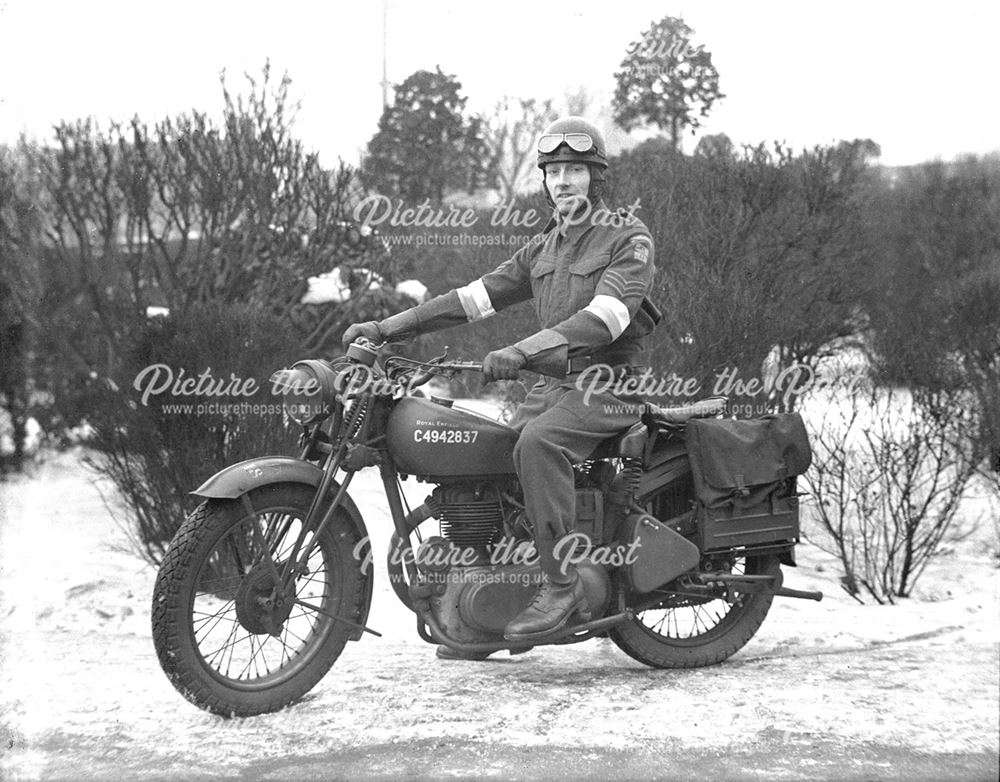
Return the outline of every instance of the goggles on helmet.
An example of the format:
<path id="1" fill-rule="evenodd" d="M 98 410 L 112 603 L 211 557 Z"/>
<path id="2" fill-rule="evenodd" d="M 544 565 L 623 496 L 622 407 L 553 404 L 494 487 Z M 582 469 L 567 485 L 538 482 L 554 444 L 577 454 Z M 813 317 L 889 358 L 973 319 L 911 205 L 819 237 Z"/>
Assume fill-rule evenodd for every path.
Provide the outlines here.
<path id="1" fill-rule="evenodd" d="M 576 132 L 569 133 L 558 133 L 542 135 L 538 142 L 537 151 L 542 154 L 548 154 L 556 150 L 563 142 L 574 151 L 584 153 L 592 150 L 595 146 L 593 138 L 588 133 Z"/>

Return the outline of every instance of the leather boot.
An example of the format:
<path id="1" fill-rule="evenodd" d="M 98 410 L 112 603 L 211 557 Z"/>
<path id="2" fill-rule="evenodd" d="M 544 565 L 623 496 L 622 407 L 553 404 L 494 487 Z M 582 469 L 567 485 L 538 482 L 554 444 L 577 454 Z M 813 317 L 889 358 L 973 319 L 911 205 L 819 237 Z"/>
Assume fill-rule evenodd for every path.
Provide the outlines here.
<path id="1" fill-rule="evenodd" d="M 573 616 L 577 615 L 586 622 L 591 618 L 582 580 L 575 571 L 572 581 L 566 584 L 552 582 L 546 576 L 537 590 L 529 606 L 505 626 L 504 636 L 507 641 L 532 641 L 555 633 L 564 628 Z"/>

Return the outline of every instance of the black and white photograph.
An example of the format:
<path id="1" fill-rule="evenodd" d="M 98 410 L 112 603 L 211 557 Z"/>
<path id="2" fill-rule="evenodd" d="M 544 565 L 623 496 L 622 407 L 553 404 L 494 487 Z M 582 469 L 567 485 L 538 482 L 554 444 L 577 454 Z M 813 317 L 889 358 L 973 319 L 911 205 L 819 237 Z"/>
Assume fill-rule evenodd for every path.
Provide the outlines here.
<path id="1" fill-rule="evenodd" d="M 1000 778 L 1000 101 L 1000 5 L 982 0 L 460 2 L 456 0 L 0 1 L 0 779 L 15 781 L 405 780 L 990 781 Z"/>

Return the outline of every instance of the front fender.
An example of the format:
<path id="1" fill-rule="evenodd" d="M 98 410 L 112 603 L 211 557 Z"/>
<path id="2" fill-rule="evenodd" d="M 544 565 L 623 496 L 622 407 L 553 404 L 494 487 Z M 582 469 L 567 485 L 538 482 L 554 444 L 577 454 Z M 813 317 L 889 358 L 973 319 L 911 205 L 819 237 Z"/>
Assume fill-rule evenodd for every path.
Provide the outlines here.
<path id="1" fill-rule="evenodd" d="M 264 486 L 279 483 L 301 483 L 318 489 L 323 474 L 322 470 L 312 463 L 300 459 L 284 456 L 268 456 L 246 460 L 226 467 L 209 478 L 191 494 L 208 499 L 236 499 L 253 490 Z M 359 509 L 349 495 L 345 495 L 342 504 L 355 521 L 359 533 L 365 538 L 368 533 Z M 339 488 L 339 484 L 335 481 L 330 485 L 333 493 Z"/>
<path id="2" fill-rule="evenodd" d="M 312 463 L 303 460 L 285 456 L 266 456 L 247 460 L 226 467 L 209 478 L 190 494 L 207 499 L 236 499 L 258 488 L 279 483 L 296 483 L 318 488 L 323 476 L 323 471 Z M 347 513 L 360 541 L 367 541 L 370 548 L 371 542 L 363 517 L 350 495 L 345 493 L 341 505 Z M 358 621 L 362 626 L 366 623 L 371 601 L 374 581 L 370 566 L 362 574 L 364 581 L 364 606 Z M 351 633 L 350 640 L 359 640 L 362 631 L 358 630 Z M 331 492 L 335 495 L 340 485 L 334 480 L 331 484 Z M 362 555 L 362 563 L 369 558 Z"/>
<path id="3" fill-rule="evenodd" d="M 236 499 L 250 491 L 266 485 L 278 483 L 298 483 L 318 487 L 322 477 L 322 471 L 312 463 L 303 460 L 285 456 L 268 456 L 246 460 L 226 467 L 209 478 L 191 494 L 208 499 Z"/>

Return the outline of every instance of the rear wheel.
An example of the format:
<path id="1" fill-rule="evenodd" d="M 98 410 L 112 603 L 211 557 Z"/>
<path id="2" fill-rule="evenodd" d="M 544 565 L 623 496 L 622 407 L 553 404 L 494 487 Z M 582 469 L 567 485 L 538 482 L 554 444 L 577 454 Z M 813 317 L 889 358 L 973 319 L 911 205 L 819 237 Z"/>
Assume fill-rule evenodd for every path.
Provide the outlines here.
<path id="1" fill-rule="evenodd" d="M 310 556 L 289 589 L 279 589 L 275 572 L 287 562 L 315 490 L 296 484 L 281 484 L 259 488 L 248 495 L 256 514 L 250 517 L 239 500 L 208 500 L 183 523 L 164 558 L 154 589 L 152 620 L 154 642 L 160 663 L 172 683 L 184 697 L 203 709 L 226 716 L 246 716 L 278 710 L 305 694 L 323 677 L 343 650 L 353 627 L 337 618 L 359 623 L 364 610 L 364 582 L 360 562 L 354 555 L 360 536 L 345 512 L 339 512 L 317 539 L 310 532 L 303 543 Z M 270 558 L 263 555 L 262 540 L 270 551 Z"/>
<path id="2" fill-rule="evenodd" d="M 615 626 L 609 632 L 610 637 L 627 654 L 645 664 L 660 668 L 687 668 L 711 665 L 725 660 L 744 646 L 755 634 L 765 619 L 773 599 L 772 592 L 736 593 L 732 602 L 724 598 L 693 596 L 662 590 L 663 599 L 653 607 L 637 613 L 634 619 Z M 780 571 L 780 563 L 775 555 L 733 558 L 727 571 L 734 574 L 777 575 Z M 641 596 L 647 603 L 655 594 Z"/>
<path id="3" fill-rule="evenodd" d="M 635 618 L 615 626 L 609 632 L 609 636 L 628 655 L 648 665 L 660 668 L 685 668 L 706 666 L 722 662 L 743 647 L 755 634 L 765 619 L 773 599 L 772 592 L 735 592 L 728 595 L 705 594 L 699 589 L 683 590 L 684 578 L 669 585 L 675 590 L 661 589 L 649 594 L 625 596 L 627 604 L 652 605 L 636 614 Z M 689 473 L 639 500 L 654 517 L 663 520 L 688 518 L 695 495 Z M 780 574 L 780 563 L 775 555 L 740 556 L 722 554 L 710 558 L 712 571 L 737 575 L 741 574 L 774 576 Z M 663 599 L 653 603 L 658 594 Z M 623 582 L 619 588 L 628 590 Z"/>

